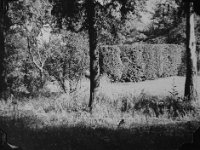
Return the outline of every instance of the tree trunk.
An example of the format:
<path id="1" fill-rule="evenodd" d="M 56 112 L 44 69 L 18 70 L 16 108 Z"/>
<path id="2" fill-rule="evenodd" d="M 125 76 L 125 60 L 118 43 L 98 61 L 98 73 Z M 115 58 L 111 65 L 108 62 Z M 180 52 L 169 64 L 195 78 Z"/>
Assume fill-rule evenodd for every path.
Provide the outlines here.
<path id="1" fill-rule="evenodd" d="M 68 63 L 69 61 L 68 68 L 68 73 L 69 87 L 69 92 L 70 94 L 73 90 L 73 89 L 72 85 L 73 87 L 72 83 L 73 85 L 72 78 L 71 68 L 72 70 L 71 65 L 71 60 L 72 56 L 71 53 L 72 55 L 71 49 L 69 49 L 69 53 L 70 57 Z M 66 60 L 65 59 L 65 61 L 66 61 Z"/>
<path id="2" fill-rule="evenodd" d="M 99 51 L 97 47 L 97 30 L 95 26 L 95 19 L 96 21 L 95 14 L 95 2 L 92 0 L 88 0 L 87 3 L 87 9 L 86 7 L 87 14 L 87 18 L 88 28 L 89 38 L 90 56 L 90 95 L 89 104 L 90 112 L 92 109 L 92 105 L 97 96 L 99 84 L 100 84 L 99 79 Z"/>
<path id="3" fill-rule="evenodd" d="M 194 15 L 193 2 L 191 2 L 187 1 L 186 4 L 186 41 L 186 51 L 187 57 L 186 55 L 187 63 L 186 81 L 185 84 L 185 96 L 189 101 L 198 99 L 197 98 L 197 62 L 196 45 L 195 37 L 194 20 Z"/>
<path id="4" fill-rule="evenodd" d="M 62 66 L 62 76 L 60 77 L 60 80 L 61 80 L 61 85 L 64 92 L 64 93 L 67 93 L 67 90 L 66 90 L 66 85 L 65 85 L 66 83 L 65 83 L 65 76 L 66 76 L 66 67 L 67 67 L 67 65 L 66 62 L 67 60 L 66 60 L 66 56 L 65 57 L 63 61 L 63 66 Z M 66 55 L 66 54 L 65 54 Z"/>
<path id="5" fill-rule="evenodd" d="M 60 84 L 62 89 L 64 93 L 67 93 L 65 85 L 65 79 L 63 78 L 60 79 Z"/>
<path id="6" fill-rule="evenodd" d="M 43 69 L 41 69 L 43 68 L 39 69 L 40 79 L 40 88 L 41 90 L 44 86 L 45 82 L 45 74 Z"/>
<path id="7" fill-rule="evenodd" d="M 6 99 L 5 95 L 7 88 L 7 83 L 6 66 L 5 67 L 6 64 L 5 60 L 6 56 L 5 41 L 6 25 L 5 20 L 8 7 L 7 3 L 9 3 L 5 0 L 1 0 L 0 3 L 0 85 L 1 83 L 0 88 L 0 98 Z"/>

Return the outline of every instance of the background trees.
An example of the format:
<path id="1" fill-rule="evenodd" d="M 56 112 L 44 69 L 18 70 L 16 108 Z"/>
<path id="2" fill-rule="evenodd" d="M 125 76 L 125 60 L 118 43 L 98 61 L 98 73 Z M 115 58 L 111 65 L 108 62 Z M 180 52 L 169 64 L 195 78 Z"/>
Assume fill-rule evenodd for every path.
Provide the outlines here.
<path id="1" fill-rule="evenodd" d="M 180 6 L 180 2 L 179 1 L 171 0 L 173 1 L 168 0 L 164 1 L 158 1 L 156 2 L 153 14 L 151 18 L 151 22 L 146 28 L 143 32 L 147 37 L 145 40 L 145 42 L 152 43 L 162 43 L 179 44 L 184 43 L 185 37 L 185 21 L 183 17 L 184 16 L 180 17 L 180 13 L 181 15 L 179 8 Z"/>
<path id="2" fill-rule="evenodd" d="M 49 24 L 52 19 L 51 14 L 51 5 L 45 0 L 39 1 L 17 1 L 10 4 L 10 9 L 8 14 L 11 19 L 13 25 L 11 27 L 9 31 L 9 36 L 7 36 L 7 40 L 11 42 L 7 44 L 7 48 L 9 52 L 8 59 L 7 63 L 9 64 L 14 56 L 17 66 L 10 65 L 10 72 L 8 72 L 9 79 L 10 85 L 13 91 L 17 90 L 16 92 L 21 92 L 26 91 L 30 93 L 36 92 L 44 86 L 46 76 L 46 72 L 44 68 L 47 58 L 50 56 L 51 48 L 48 43 L 49 43 L 49 36 L 51 28 Z M 22 89 L 19 91 L 12 87 L 16 85 L 16 82 L 21 82 Z M 15 73 L 17 69 L 18 74 Z"/>
<path id="3" fill-rule="evenodd" d="M 151 43 L 160 43 L 183 44 L 186 38 L 185 29 L 185 18 L 179 15 L 181 10 L 187 6 L 181 1 L 173 0 L 157 1 L 150 23 L 143 29 L 138 27 L 142 22 L 141 12 L 145 11 L 145 1 L 133 0 L 89 1 L 74 1 L 54 0 L 50 1 L 46 0 L 36 0 L 32 1 L 22 0 L 10 2 L 8 11 L 7 9 L 8 5 L 2 1 L 2 7 L 6 10 L 0 14 L 3 16 L 1 30 L 3 34 L 1 42 L 6 41 L 2 47 L 7 47 L 2 51 L 2 61 L 1 65 L 8 68 L 6 72 L 4 68 L 3 70 L 5 84 L 8 82 L 9 87 L 17 92 L 22 91 L 26 93 L 36 93 L 45 86 L 46 80 L 56 80 L 59 84 L 64 92 L 72 91 L 80 78 L 85 70 L 90 69 L 91 77 L 91 91 L 89 108 L 92 108 L 92 104 L 99 85 L 99 78 L 100 74 L 99 63 L 99 47 L 106 44 L 112 45 L 119 44 L 131 44 L 136 42 Z M 136 79 L 135 74 L 143 70 L 140 64 L 135 64 L 137 58 L 130 58 L 132 63 L 128 65 L 137 68 L 136 71 L 132 71 L 131 76 L 126 75 L 124 71 L 123 79 L 128 81 L 128 78 L 133 78 L 130 81 L 141 81 Z M 122 61 L 120 66 L 120 70 L 129 63 Z M 198 38 L 198 19 L 197 17 L 195 29 Z M 194 11 L 198 13 L 196 6 L 198 1 L 193 1 L 195 4 Z M 118 58 L 122 60 L 122 55 L 117 52 Z M 143 81 L 144 72 L 140 75 Z M 67 85 L 66 80 L 69 80 L 69 88 Z M 111 78 L 116 76 L 110 73 Z M 123 54 L 123 55 L 129 57 L 128 54 Z M 172 62 L 171 57 L 168 62 Z M 7 35 L 4 34 L 7 29 Z M 9 78 L 5 80 L 6 75 Z M 6 29 L 5 26 L 10 27 Z M 123 81 L 119 79 L 117 81 Z M 5 24 L 3 28 L 3 23 Z"/>
<path id="4" fill-rule="evenodd" d="M 188 1 L 182 0 L 184 1 L 174 0 L 176 1 L 171 1 L 165 0 L 167 1 L 156 3 L 157 6 L 154 13 L 152 18 L 152 22 L 147 29 L 143 33 L 148 37 L 144 40 L 149 43 L 166 43 L 185 44 L 186 48 L 185 58 L 186 66 L 186 75 L 185 92 L 185 96 L 190 100 L 197 99 L 197 66 L 198 40 L 195 38 L 199 39 L 198 22 L 199 18 L 198 13 L 199 15 L 199 11 L 196 6 L 199 6 L 199 2 L 195 0 Z"/>
<path id="5" fill-rule="evenodd" d="M 74 89 L 73 84 L 77 85 L 77 83 L 84 70 L 88 69 L 88 58 L 88 51 L 87 36 L 85 36 L 85 33 L 77 33 L 65 30 L 61 30 L 55 25 L 54 21 L 55 19 L 51 14 L 52 5 L 46 0 L 39 0 L 35 1 L 16 1 L 10 5 L 10 9 L 8 14 L 13 24 L 9 30 L 7 37 L 7 43 L 6 47 L 9 52 L 7 62 L 7 66 L 9 69 L 8 73 L 9 81 L 9 85 L 12 90 L 16 92 L 24 92 L 30 95 L 38 94 L 37 93 L 44 88 L 46 81 L 50 81 L 55 80 L 59 83 L 64 92 L 71 91 Z M 70 81 L 69 89 L 67 89 L 66 80 Z"/>

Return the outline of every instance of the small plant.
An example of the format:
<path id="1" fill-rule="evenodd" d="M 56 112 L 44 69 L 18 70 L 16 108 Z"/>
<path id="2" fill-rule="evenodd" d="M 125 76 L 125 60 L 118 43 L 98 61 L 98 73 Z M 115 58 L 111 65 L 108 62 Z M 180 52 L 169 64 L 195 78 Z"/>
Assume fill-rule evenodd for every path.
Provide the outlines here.
<path id="1" fill-rule="evenodd" d="M 150 96 L 146 95 L 143 91 L 140 95 L 137 102 L 135 104 L 134 108 L 136 111 L 140 111 L 144 114 L 149 116 L 153 116 L 160 117 L 158 116 L 163 115 L 166 113 L 169 118 L 173 118 L 174 119 L 178 117 L 182 117 L 186 115 L 188 114 L 186 113 L 190 113 L 194 114 L 196 111 L 195 112 L 195 107 L 189 102 L 188 102 L 186 98 L 181 97 L 176 89 L 176 87 L 174 83 L 173 85 L 172 92 L 169 92 L 171 95 L 164 98 L 162 100 L 155 96 Z"/>
<path id="2" fill-rule="evenodd" d="M 178 97 L 179 98 L 173 97 L 167 97 L 166 100 L 166 104 L 165 104 L 167 109 L 168 115 L 169 117 L 176 118 L 180 116 L 182 117 L 186 115 L 186 114 L 190 112 L 195 113 L 195 107 L 189 102 L 184 98 Z"/>
<path id="3" fill-rule="evenodd" d="M 154 96 L 149 96 L 145 94 L 142 91 L 141 96 L 138 101 L 138 102 L 135 103 L 134 109 L 137 111 L 137 110 L 142 111 L 145 115 L 154 116 L 154 114 L 157 118 L 158 117 L 164 113 L 164 102 L 158 99 L 158 97 Z"/>
<path id="4" fill-rule="evenodd" d="M 172 88 L 172 92 L 169 91 L 169 92 L 171 95 L 171 97 L 180 98 L 179 95 L 179 94 L 176 88 L 177 86 L 175 84 L 175 79 L 173 78 Z"/>
<path id="5" fill-rule="evenodd" d="M 166 98 L 165 105 L 166 106 L 169 117 L 175 118 L 181 116 L 183 117 L 186 113 L 193 112 L 194 114 L 195 110 L 195 107 L 189 102 L 188 102 L 186 98 L 182 97 L 180 97 L 178 91 L 177 92 L 176 87 L 173 80 L 173 85 L 172 92 L 169 92 L 171 95 Z"/>
<path id="6" fill-rule="evenodd" d="M 120 112 L 125 113 L 126 112 L 130 112 L 133 108 L 133 101 L 130 97 L 126 96 L 124 96 L 117 101 L 119 101 L 118 105 L 120 105 L 116 107 L 120 108 Z"/>

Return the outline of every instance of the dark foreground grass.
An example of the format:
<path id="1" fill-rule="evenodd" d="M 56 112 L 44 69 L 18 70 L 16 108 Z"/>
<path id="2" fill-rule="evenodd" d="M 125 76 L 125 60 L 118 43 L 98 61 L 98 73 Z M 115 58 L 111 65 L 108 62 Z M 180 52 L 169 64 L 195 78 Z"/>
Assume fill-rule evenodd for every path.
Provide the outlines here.
<path id="1" fill-rule="evenodd" d="M 27 122 L 31 122 L 33 118 L 21 118 L 17 120 L 10 119 L 7 117 L 0 117 L 0 128 L 1 128 L 8 133 L 8 138 L 10 143 L 22 146 L 23 150 L 134 150 L 175 150 L 183 143 L 192 141 L 192 133 L 200 126 L 200 122 L 179 123 L 175 124 L 159 125 L 145 125 L 135 124 L 132 128 L 128 129 L 120 128 L 116 129 L 100 128 L 90 128 L 80 124 L 73 127 L 60 126 L 58 127 L 31 128 L 26 125 Z"/>

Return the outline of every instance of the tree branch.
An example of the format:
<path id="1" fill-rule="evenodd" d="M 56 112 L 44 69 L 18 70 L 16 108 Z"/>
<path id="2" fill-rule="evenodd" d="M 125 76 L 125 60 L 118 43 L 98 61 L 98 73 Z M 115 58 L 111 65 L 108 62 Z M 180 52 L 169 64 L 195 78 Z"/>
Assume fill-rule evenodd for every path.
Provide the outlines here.
<path id="1" fill-rule="evenodd" d="M 41 71 L 43 70 L 43 68 L 39 66 L 35 60 L 33 55 L 31 51 L 30 41 L 29 37 L 27 37 L 28 49 L 28 51 L 30 55 L 32 61 L 35 66 Z"/>

